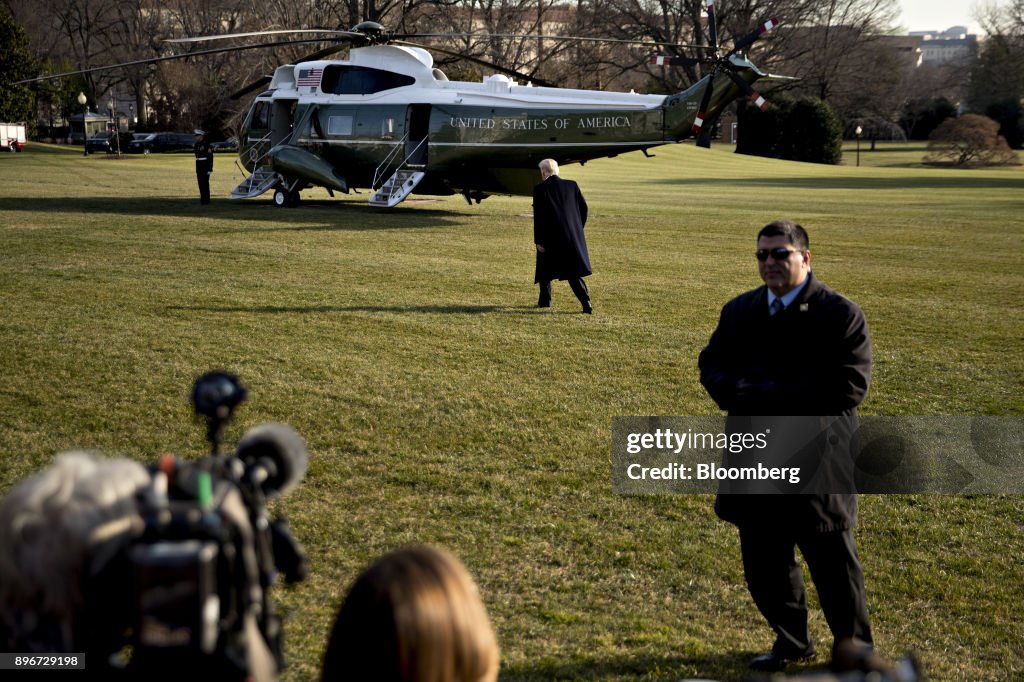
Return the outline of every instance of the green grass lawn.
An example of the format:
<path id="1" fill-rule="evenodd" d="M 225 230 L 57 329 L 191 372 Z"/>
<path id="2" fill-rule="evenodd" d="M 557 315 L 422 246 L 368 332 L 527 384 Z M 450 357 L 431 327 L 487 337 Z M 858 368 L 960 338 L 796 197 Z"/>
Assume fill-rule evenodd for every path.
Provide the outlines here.
<path id="1" fill-rule="evenodd" d="M 710 496 L 615 496 L 610 477 L 611 419 L 618 415 L 705 415 L 716 411 L 697 380 L 696 360 L 726 299 L 759 284 L 753 255 L 756 231 L 769 220 L 789 216 L 809 229 L 816 275 L 863 306 L 874 338 L 875 374 L 863 415 L 1023 415 L 1024 411 L 1024 168 L 960 171 L 918 167 L 923 147 L 889 146 L 869 153 L 863 141 L 859 167 L 848 144 L 844 166 L 829 167 L 736 156 L 722 144 L 709 151 L 683 145 L 565 168 L 562 175 L 579 181 L 592 209 L 588 237 L 595 273 L 589 281 L 597 314 L 583 316 L 565 283 L 556 283 L 554 309 L 536 310 L 530 198 L 494 197 L 471 207 L 460 197 L 411 200 L 392 211 L 369 210 L 365 193 L 332 199 L 312 189 L 296 209 L 276 209 L 266 200 L 235 203 L 225 197 L 239 177 L 227 155 L 216 159 L 213 205 L 200 208 L 190 156 L 83 157 L 76 149 L 31 145 L 25 154 L 0 154 L 0 491 L 47 463 L 57 451 L 80 446 L 147 462 L 168 451 L 195 457 L 204 452 L 203 431 L 191 418 L 187 397 L 193 378 L 211 367 L 236 371 L 252 393 L 229 432 L 231 440 L 258 421 L 288 421 L 307 438 L 312 462 L 302 486 L 278 503 L 312 558 L 309 581 L 274 593 L 286 612 L 287 682 L 314 680 L 334 612 L 348 583 L 373 557 L 413 541 L 443 544 L 462 558 L 478 581 L 502 643 L 502 680 L 613 680 L 744 679 L 747 660 L 773 642 L 744 587 L 735 528 L 716 520 Z M 1024 500 L 1018 496 L 865 496 L 859 538 L 877 644 L 888 657 L 915 649 L 934 680 L 1016 680 L 1024 676 Z M 819 610 L 812 611 L 812 631 L 826 650 L 831 638 Z"/>

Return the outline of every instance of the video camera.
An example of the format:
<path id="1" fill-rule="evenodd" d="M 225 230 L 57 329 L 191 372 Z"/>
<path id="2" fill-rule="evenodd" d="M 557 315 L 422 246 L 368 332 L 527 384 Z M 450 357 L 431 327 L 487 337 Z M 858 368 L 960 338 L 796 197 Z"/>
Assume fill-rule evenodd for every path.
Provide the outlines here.
<path id="1" fill-rule="evenodd" d="M 189 675 L 222 680 L 273 680 L 283 666 L 282 627 L 267 593 L 279 572 L 289 584 L 303 580 L 309 573 L 305 555 L 283 519 L 270 520 L 266 500 L 295 488 L 305 474 L 309 460 L 302 438 L 290 426 L 268 423 L 245 432 L 234 453 L 220 454 L 221 430 L 248 393 L 234 375 L 211 371 L 195 381 L 191 397 L 196 414 L 206 419 L 211 455 L 191 462 L 166 454 L 149 468 L 150 482 L 137 496 L 141 527 L 108 558 L 99 553 L 92 558 L 93 570 L 85 601 L 93 639 L 90 651 L 105 653 L 104 669 L 113 679 L 177 679 Z M 101 663 L 92 656 L 88 667 Z"/>

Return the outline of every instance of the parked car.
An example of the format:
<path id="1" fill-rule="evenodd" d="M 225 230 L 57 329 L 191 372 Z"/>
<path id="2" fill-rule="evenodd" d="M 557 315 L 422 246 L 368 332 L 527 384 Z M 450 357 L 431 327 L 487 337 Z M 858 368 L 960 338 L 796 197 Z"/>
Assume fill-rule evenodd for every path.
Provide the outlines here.
<path id="1" fill-rule="evenodd" d="M 129 144 L 129 152 L 134 153 L 149 153 L 150 149 L 148 143 L 155 139 L 157 134 L 155 133 L 135 133 Z"/>
<path id="2" fill-rule="evenodd" d="M 95 134 L 87 139 L 86 144 L 86 151 L 91 153 L 104 152 L 109 154 L 119 152 L 117 151 L 126 152 L 133 137 L 128 133 L 116 133 L 104 131 Z"/>
<path id="3" fill-rule="evenodd" d="M 224 140 L 211 143 L 210 147 L 218 151 L 237 151 L 238 147 L 237 138 L 232 136 Z"/>
<path id="4" fill-rule="evenodd" d="M 141 139 L 132 140 L 129 145 L 129 151 L 136 153 L 167 152 L 192 150 L 194 143 L 194 136 L 186 133 L 159 132 L 150 134 Z"/>

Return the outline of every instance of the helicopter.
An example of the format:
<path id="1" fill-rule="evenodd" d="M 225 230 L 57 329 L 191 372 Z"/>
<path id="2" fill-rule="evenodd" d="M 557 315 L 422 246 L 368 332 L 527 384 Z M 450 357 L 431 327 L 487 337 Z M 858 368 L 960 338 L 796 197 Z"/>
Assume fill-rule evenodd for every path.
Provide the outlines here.
<path id="1" fill-rule="evenodd" d="M 708 140 L 712 124 L 729 103 L 744 94 L 762 109 L 768 104 L 750 85 L 761 78 L 782 78 L 761 71 L 743 54 L 747 47 L 780 22 L 773 18 L 739 40 L 728 53 L 719 51 L 713 0 L 707 0 L 709 45 L 695 46 L 708 51 L 704 57 L 652 57 L 652 63 L 662 65 L 705 64 L 707 75 L 685 90 L 669 95 L 626 93 L 556 87 L 488 62 L 406 40 L 430 34 L 396 34 L 369 20 L 344 31 L 309 29 L 264 31 L 168 40 L 183 43 L 304 33 L 328 35 L 339 44 L 279 67 L 272 73 L 235 93 L 234 98 L 259 90 L 238 129 L 239 165 L 247 175 L 231 192 L 232 199 L 254 198 L 272 191 L 274 205 L 284 207 L 298 206 L 301 190 L 323 186 L 331 196 L 369 187 L 369 205 L 393 209 L 412 193 L 447 196 L 461 194 L 470 205 L 494 194 L 530 196 L 537 181 L 537 164 L 548 157 L 563 165 L 638 151 L 650 156 L 648 149 L 693 138 Z M 498 71 L 478 82 L 452 81 L 434 63 L 431 50 L 463 57 Z M 347 46 L 348 59 L 327 58 Z M 222 51 L 213 49 L 178 57 Z M 601 40 L 558 36 L 570 40 Z"/>

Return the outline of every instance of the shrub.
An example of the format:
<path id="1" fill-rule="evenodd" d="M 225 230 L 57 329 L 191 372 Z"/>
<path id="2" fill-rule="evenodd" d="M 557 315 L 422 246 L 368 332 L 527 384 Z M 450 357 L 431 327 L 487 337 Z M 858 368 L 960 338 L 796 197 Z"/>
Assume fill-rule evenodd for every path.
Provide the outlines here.
<path id="1" fill-rule="evenodd" d="M 1005 165 L 1016 165 L 1020 163 L 1016 153 L 1012 151 L 1003 137 L 998 134 L 999 124 L 990 118 L 974 114 L 967 114 L 960 118 L 946 120 L 935 129 L 929 139 L 928 152 L 924 159 L 925 163 L 970 167 Z"/>
<path id="2" fill-rule="evenodd" d="M 841 162 L 842 124 L 834 110 L 825 102 L 816 98 L 802 98 L 795 102 L 782 97 L 774 98 L 770 107 L 766 112 L 750 107 L 745 108 L 739 115 L 739 138 L 737 146 L 737 153 L 817 163 L 836 164 Z"/>

